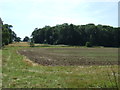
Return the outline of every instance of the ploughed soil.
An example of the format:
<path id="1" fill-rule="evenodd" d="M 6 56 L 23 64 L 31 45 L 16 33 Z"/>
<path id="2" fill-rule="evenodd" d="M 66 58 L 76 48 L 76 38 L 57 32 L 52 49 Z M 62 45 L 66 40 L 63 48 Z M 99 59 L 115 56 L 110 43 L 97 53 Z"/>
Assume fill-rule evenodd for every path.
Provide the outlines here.
<path id="1" fill-rule="evenodd" d="M 78 65 L 76 66 L 81 65 L 117 65 L 118 63 L 118 55 L 117 55 L 118 53 L 116 48 L 26 48 L 28 49 L 23 49 L 18 51 L 20 54 L 25 56 L 29 59 L 36 63 L 41 64 L 39 65 L 52 66 L 73 66 Z"/>

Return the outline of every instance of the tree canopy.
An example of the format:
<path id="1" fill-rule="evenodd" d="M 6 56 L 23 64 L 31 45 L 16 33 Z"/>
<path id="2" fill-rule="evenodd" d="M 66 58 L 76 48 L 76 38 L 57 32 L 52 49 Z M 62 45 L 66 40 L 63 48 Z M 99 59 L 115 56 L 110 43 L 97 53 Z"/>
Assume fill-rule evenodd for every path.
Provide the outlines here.
<path id="1" fill-rule="evenodd" d="M 12 43 L 12 42 L 17 40 L 18 38 L 15 32 L 13 30 L 12 32 L 12 27 L 14 26 L 7 24 L 3 24 L 2 27 L 2 46 L 7 45 L 10 43 Z"/>
<path id="2" fill-rule="evenodd" d="M 25 36 L 25 39 L 24 37 L 23 42 L 27 42 L 31 39 L 27 36 Z"/>
<path id="3" fill-rule="evenodd" d="M 57 44 L 74 45 L 79 45 L 83 46 L 86 45 L 86 42 L 90 42 L 93 46 L 99 46 L 112 47 L 116 47 L 120 46 L 120 37 L 118 37 L 119 32 L 120 34 L 120 29 L 119 27 L 115 27 L 104 25 L 99 25 L 101 24 L 97 25 L 93 24 L 92 23 L 84 25 L 77 25 L 65 23 L 64 24 L 58 25 L 52 27 L 50 26 L 46 26 L 42 28 L 35 28 L 35 29 L 32 33 L 31 35 L 33 40 L 34 40 L 35 43 L 42 43 L 53 44 Z"/>

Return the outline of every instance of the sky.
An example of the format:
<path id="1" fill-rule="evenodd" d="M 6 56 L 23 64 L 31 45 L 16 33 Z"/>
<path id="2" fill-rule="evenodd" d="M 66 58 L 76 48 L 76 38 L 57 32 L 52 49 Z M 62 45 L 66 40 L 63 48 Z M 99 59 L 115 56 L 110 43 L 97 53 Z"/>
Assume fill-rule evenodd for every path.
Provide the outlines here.
<path id="1" fill-rule="evenodd" d="M 29 36 L 30 37 L 35 28 L 42 28 L 47 25 L 52 26 L 54 26 L 58 24 L 69 23 L 67 24 L 83 25 L 90 23 L 94 23 L 96 25 L 100 24 L 105 25 L 109 25 L 114 27 L 118 27 L 118 0 L 0 0 L 0 16 L 3 21 L 4 24 L 8 24 L 13 25 L 12 31 L 13 30 L 17 35 L 17 36 L 22 38 L 22 40 L 25 36 Z"/>

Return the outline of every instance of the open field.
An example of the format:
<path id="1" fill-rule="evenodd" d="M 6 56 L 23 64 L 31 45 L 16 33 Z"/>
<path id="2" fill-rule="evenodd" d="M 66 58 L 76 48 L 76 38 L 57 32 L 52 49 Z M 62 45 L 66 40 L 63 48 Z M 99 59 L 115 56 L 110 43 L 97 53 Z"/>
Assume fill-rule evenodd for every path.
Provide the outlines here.
<path id="1" fill-rule="evenodd" d="M 79 65 L 77 66 L 82 65 L 117 65 L 118 63 L 118 49 L 114 48 L 77 48 L 73 47 L 69 48 L 70 47 L 66 48 L 35 48 L 29 49 L 31 48 L 20 50 L 19 53 L 21 53 L 23 55 L 27 56 L 29 59 L 37 63 L 44 65 L 50 65 L 54 66 L 58 65 L 63 66 Z"/>
<path id="2" fill-rule="evenodd" d="M 2 60 L 3 79 L 2 77 L 3 81 L 2 87 L 5 88 L 92 88 L 90 87 L 99 88 L 115 88 L 119 86 L 117 80 L 118 82 L 118 75 L 119 77 L 118 70 L 118 65 L 116 65 L 117 57 L 117 48 L 77 48 L 73 51 L 73 47 L 65 47 L 65 48 L 58 46 L 60 47 L 39 47 L 35 48 L 25 47 L 21 47 L 13 46 L 15 47 L 7 46 L 3 49 L 2 56 Z M 114 62 L 113 65 L 93 64 L 94 63 L 88 64 L 87 62 L 88 60 L 93 61 L 101 61 L 105 60 L 110 62 Z M 86 63 L 84 63 L 80 64 L 79 59 L 80 58 L 85 58 L 81 60 L 86 60 Z M 45 64 L 40 62 L 41 60 L 50 61 L 50 63 Z M 33 61 L 37 59 L 40 65 L 34 63 L 29 60 L 30 59 Z M 55 61 L 55 63 L 52 63 L 53 60 L 59 60 L 59 64 Z M 33 57 L 37 58 L 36 59 L 32 59 L 32 57 Z M 73 61 L 74 60 L 78 63 L 74 63 Z M 19 55 L 18 51 L 21 53 Z M 26 55 L 25 56 L 21 55 L 22 54 Z M 68 63 L 69 61 L 70 59 L 70 63 Z M 45 57 L 43 58 L 40 57 Z M 72 65 L 70 64 L 73 63 Z"/>

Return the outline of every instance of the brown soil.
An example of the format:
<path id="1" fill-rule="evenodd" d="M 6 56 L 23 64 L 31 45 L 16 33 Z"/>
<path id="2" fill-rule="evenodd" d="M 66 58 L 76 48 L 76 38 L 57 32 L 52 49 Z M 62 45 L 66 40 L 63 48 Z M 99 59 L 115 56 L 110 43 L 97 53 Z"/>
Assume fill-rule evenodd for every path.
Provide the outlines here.
<path id="1" fill-rule="evenodd" d="M 114 65 L 118 64 L 118 61 L 116 60 L 107 60 L 110 59 L 110 55 L 109 57 L 107 56 L 99 56 L 99 53 L 97 57 L 97 55 L 92 57 L 88 57 L 87 55 L 80 55 L 84 52 L 82 52 L 83 50 L 86 51 L 87 53 L 87 50 L 90 52 L 90 50 L 91 50 L 93 51 L 94 49 L 93 50 L 92 49 L 89 50 L 87 49 L 84 49 L 86 50 L 79 48 L 30 48 L 32 49 L 28 48 L 30 49 L 19 50 L 18 52 L 23 55 L 25 56 L 34 62 L 42 65 L 49 66 L 73 66 L 78 65 L 76 66 L 81 65 Z M 117 60 L 117 57 L 111 56 L 111 58 L 114 58 L 112 59 L 116 58 Z M 99 52 L 99 50 L 98 50 L 94 52 Z M 105 50 L 102 51 L 105 52 Z"/>

